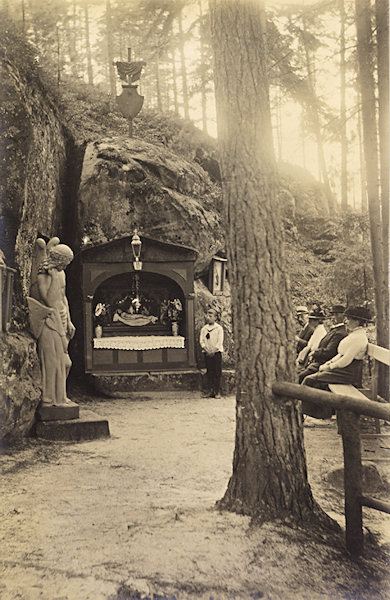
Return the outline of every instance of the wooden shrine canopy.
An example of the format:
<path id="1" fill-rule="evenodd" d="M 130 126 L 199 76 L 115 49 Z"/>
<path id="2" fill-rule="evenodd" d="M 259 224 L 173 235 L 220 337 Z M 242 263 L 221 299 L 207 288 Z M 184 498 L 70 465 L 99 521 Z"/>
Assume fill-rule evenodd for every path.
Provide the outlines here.
<path id="1" fill-rule="evenodd" d="M 195 249 L 163 242 L 142 236 L 141 259 L 143 269 L 135 271 L 133 267 L 134 258 L 131 246 L 131 235 L 113 241 L 85 249 L 81 252 L 84 325 L 85 372 L 97 375 L 126 375 L 143 372 L 181 371 L 195 368 L 194 309 L 194 263 L 198 254 Z M 176 313 L 166 309 L 173 303 L 183 309 Z M 138 298 L 140 306 L 134 301 Z"/>

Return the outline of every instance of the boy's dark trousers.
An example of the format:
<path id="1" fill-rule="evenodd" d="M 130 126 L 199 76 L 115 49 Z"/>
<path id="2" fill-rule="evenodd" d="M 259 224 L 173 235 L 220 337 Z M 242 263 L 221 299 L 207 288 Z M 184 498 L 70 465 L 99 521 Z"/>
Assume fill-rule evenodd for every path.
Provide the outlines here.
<path id="1" fill-rule="evenodd" d="M 220 394 L 220 389 L 222 369 L 222 356 L 221 352 L 216 352 L 213 356 L 209 356 L 205 353 L 205 361 L 207 372 L 207 383 L 210 394 L 215 395 Z"/>

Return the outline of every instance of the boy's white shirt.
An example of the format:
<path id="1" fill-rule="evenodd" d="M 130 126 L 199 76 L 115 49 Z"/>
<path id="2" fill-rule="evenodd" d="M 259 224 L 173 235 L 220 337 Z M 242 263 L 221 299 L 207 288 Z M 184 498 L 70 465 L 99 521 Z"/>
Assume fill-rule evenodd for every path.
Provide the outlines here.
<path id="1" fill-rule="evenodd" d="M 213 324 L 207 324 L 202 327 L 200 334 L 200 343 L 201 347 L 206 353 L 210 353 L 223 352 L 223 342 L 224 334 L 222 326 L 218 322 Z M 210 335 L 210 339 L 205 338 L 208 332 Z"/>

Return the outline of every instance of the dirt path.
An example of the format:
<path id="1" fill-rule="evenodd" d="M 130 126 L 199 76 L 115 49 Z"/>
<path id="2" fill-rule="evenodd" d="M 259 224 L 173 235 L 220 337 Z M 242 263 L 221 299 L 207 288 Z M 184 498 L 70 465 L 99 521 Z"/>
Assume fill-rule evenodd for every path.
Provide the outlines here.
<path id="1" fill-rule="evenodd" d="M 342 546 L 332 547 L 326 539 L 308 538 L 307 533 L 276 524 L 252 527 L 248 518 L 215 510 L 215 502 L 223 495 L 231 470 L 235 422 L 234 398 L 199 399 L 197 393 L 164 393 L 147 400 L 95 400 L 91 405 L 95 413 L 109 418 L 111 439 L 75 444 L 30 441 L 21 449 L 6 453 L 1 457 L 2 473 L 0 536 L 0 599 L 5 600 L 103 600 L 125 598 L 152 598 L 154 593 L 165 598 L 192 599 L 262 598 L 290 600 L 340 599 L 369 600 L 390 598 L 385 553 L 377 553 L 375 562 L 370 549 L 365 558 L 354 564 L 345 554 Z M 329 466 L 342 462 L 341 443 L 334 423 L 304 429 L 309 471 L 315 497 L 343 523 L 341 494 L 324 485 L 322 479 Z M 389 540 L 389 516 L 377 513 L 364 523 L 375 533 L 380 532 L 379 543 L 383 545 Z"/>

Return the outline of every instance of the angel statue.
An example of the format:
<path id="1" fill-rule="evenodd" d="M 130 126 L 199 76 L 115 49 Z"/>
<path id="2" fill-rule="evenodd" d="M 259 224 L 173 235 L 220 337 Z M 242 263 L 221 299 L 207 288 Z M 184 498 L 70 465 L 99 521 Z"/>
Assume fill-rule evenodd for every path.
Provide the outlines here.
<path id="1" fill-rule="evenodd" d="M 36 241 L 33 259 L 30 295 L 27 299 L 28 303 L 31 330 L 37 340 L 42 376 L 42 405 L 68 405 L 71 401 L 67 398 L 66 389 L 66 381 L 72 363 L 68 353 L 68 345 L 75 333 L 75 327 L 71 321 L 68 302 L 66 295 L 66 280 L 64 270 L 74 258 L 73 251 L 67 245 L 61 244 L 58 237 L 54 237 L 47 243 L 39 237 Z"/>

